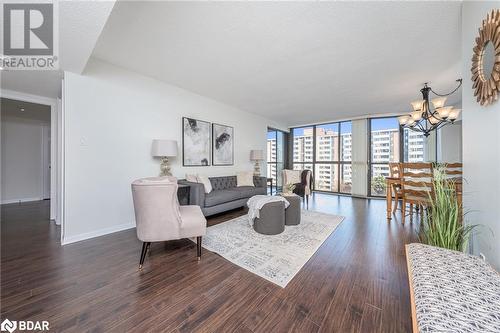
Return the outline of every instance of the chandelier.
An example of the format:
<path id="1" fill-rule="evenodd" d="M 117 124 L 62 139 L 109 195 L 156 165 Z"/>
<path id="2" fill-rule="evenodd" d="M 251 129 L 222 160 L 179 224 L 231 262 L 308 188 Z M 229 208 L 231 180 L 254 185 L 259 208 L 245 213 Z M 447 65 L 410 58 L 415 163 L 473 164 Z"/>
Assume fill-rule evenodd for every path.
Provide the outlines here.
<path id="1" fill-rule="evenodd" d="M 460 87 L 462 83 L 462 79 L 457 79 L 458 85 L 452 92 L 445 94 L 439 94 L 435 92 L 425 83 L 423 88 L 420 91 L 424 99 L 411 102 L 414 111 L 406 115 L 398 117 L 400 125 L 404 128 L 423 133 L 425 137 L 429 136 L 431 132 L 455 121 L 458 117 L 462 109 L 456 109 L 451 106 L 445 106 L 445 104 L 447 97 L 457 91 Z M 429 95 L 431 92 L 438 97 L 429 100 Z M 433 107 L 431 109 L 431 103 Z"/>

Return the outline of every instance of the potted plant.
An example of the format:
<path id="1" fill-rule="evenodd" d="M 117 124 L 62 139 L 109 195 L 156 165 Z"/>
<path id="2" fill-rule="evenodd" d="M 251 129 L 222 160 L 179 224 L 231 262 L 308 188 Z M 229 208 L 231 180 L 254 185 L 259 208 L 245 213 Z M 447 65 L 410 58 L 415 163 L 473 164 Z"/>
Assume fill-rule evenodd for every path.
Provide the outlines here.
<path id="1" fill-rule="evenodd" d="M 429 196 L 430 202 L 420 230 L 420 240 L 424 243 L 435 246 L 463 252 L 467 249 L 468 243 L 472 232 L 476 225 L 466 225 L 463 223 L 462 208 L 457 198 L 457 194 L 455 180 L 447 178 L 445 170 L 442 166 L 437 166 L 434 171 L 433 186 L 433 193 Z"/>

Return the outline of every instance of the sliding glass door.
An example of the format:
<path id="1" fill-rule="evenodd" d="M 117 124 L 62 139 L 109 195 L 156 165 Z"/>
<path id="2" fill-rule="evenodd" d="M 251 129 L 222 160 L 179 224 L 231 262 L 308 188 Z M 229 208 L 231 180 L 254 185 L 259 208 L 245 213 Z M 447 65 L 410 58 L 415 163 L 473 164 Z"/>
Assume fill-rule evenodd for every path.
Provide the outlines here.
<path id="1" fill-rule="evenodd" d="M 283 132 L 272 128 L 268 128 L 267 137 L 267 177 L 272 178 L 273 180 L 274 190 L 282 188 L 282 171 L 284 167 L 285 155 L 285 137 Z"/>

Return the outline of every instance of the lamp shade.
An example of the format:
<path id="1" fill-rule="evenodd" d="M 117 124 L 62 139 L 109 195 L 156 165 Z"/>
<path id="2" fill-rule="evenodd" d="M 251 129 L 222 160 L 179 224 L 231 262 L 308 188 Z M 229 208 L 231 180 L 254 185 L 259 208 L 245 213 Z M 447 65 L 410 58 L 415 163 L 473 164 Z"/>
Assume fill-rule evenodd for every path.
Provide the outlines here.
<path id="1" fill-rule="evenodd" d="M 438 109 L 439 108 L 444 107 L 444 105 L 446 101 L 447 98 L 445 97 L 439 97 L 431 100 L 432 104 L 433 104 L 434 108 Z"/>
<path id="2" fill-rule="evenodd" d="M 259 161 L 264 159 L 264 157 L 263 150 L 251 150 L 250 153 L 250 160 L 255 161 Z"/>
<path id="3" fill-rule="evenodd" d="M 461 110 L 462 109 L 457 109 L 453 108 L 450 112 L 448 118 L 451 120 L 455 120 L 459 117 Z"/>
<path id="4" fill-rule="evenodd" d="M 406 115 L 404 116 L 402 116 L 398 117 L 399 122 L 402 126 L 403 125 L 407 124 L 410 119 L 410 117 Z"/>
<path id="5" fill-rule="evenodd" d="M 414 111 L 419 111 L 423 109 L 423 105 L 425 101 L 423 100 L 418 100 L 411 102 L 412 108 L 413 106 Z"/>
<path id="6" fill-rule="evenodd" d="M 453 108 L 454 107 L 449 106 L 447 107 L 442 107 L 438 109 L 437 110 L 438 115 L 443 119 L 447 119 L 449 115 Z"/>
<path id="7" fill-rule="evenodd" d="M 152 156 L 157 157 L 173 157 L 177 156 L 177 141 L 173 140 L 153 140 L 152 147 Z"/>

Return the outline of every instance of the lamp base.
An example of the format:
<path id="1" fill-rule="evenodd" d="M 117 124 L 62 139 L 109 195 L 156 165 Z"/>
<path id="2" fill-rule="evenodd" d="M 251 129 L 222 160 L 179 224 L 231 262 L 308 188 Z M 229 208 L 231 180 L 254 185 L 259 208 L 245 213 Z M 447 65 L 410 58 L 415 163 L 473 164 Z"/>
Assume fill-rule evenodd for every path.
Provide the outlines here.
<path id="1" fill-rule="evenodd" d="M 172 176 L 171 171 L 171 169 L 168 162 L 168 157 L 163 157 L 161 158 L 160 171 L 160 175 L 161 177 L 168 176 Z"/>
<path id="2" fill-rule="evenodd" d="M 254 168 L 254 176 L 255 176 L 259 177 L 261 173 L 260 169 L 260 165 L 259 161 L 255 161 Z"/>

